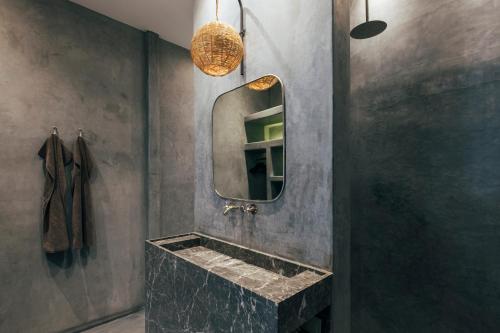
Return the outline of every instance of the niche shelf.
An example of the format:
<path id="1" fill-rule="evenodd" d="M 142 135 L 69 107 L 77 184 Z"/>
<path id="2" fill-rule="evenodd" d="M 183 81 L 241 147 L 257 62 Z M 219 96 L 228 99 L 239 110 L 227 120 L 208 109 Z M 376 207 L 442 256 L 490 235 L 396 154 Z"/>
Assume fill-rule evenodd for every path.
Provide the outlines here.
<path id="1" fill-rule="evenodd" d="M 283 168 L 284 168 L 283 131 L 284 121 L 283 106 L 281 105 L 247 115 L 244 119 L 247 142 L 244 146 L 245 152 L 250 193 L 250 199 L 257 200 L 271 200 L 277 196 L 281 191 L 284 183 Z"/>
<path id="2" fill-rule="evenodd" d="M 275 139 L 277 140 L 273 140 L 254 142 L 245 144 L 245 149 L 246 151 L 250 150 L 254 150 L 263 149 L 274 147 L 282 147 L 283 145 L 283 139 Z"/>
<path id="3" fill-rule="evenodd" d="M 283 109 L 282 105 L 278 106 L 251 114 L 245 117 L 245 122 L 247 122 L 261 120 L 264 122 L 269 122 L 270 118 L 268 118 L 274 116 L 282 114 L 280 115 L 282 115 Z M 280 120 L 282 120 L 282 117 L 280 117 Z"/>
<path id="4" fill-rule="evenodd" d="M 244 118 L 245 125 L 245 129 L 248 143 L 259 142 L 266 141 L 265 127 L 284 123 L 283 122 L 283 109 L 282 105 L 280 105 L 275 107 L 257 112 L 249 115 Z M 279 137 L 275 137 L 277 138 L 272 139 L 279 139 Z"/>

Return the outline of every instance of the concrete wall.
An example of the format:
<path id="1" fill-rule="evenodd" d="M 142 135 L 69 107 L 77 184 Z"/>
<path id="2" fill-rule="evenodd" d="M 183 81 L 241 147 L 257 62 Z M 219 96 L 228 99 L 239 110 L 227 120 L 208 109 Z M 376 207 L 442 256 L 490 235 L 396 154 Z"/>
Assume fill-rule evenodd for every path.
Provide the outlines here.
<path id="1" fill-rule="evenodd" d="M 352 166 L 350 145 L 351 133 L 351 113 L 349 109 L 350 89 L 350 6 L 351 0 L 333 0 L 333 7 L 333 85 L 334 99 L 333 122 L 334 126 L 333 133 L 333 168 L 334 172 L 333 183 L 333 235 L 332 240 L 334 265 L 333 270 L 335 275 L 334 279 L 332 317 L 334 332 L 351 333 L 351 215 L 351 182 L 350 175 Z"/>
<path id="2" fill-rule="evenodd" d="M 159 224 L 160 222 L 160 236 L 167 236 L 194 231 L 194 107 L 193 66 L 189 51 L 160 39 L 159 44 L 159 64 L 160 82 L 159 86 L 160 118 L 160 172 L 161 176 L 160 189 L 161 202 Z"/>
<path id="3" fill-rule="evenodd" d="M 497 332 L 500 325 L 500 262 L 497 255 L 500 251 L 500 127 L 500 0 L 454 1 L 448 0 L 396 1 L 371 1 L 373 19 L 383 19 L 389 23 L 388 30 L 378 37 L 362 41 L 351 40 L 352 114 L 354 137 L 352 144 L 353 157 L 352 180 L 352 270 L 353 310 L 352 323 L 354 332 Z M 353 1 L 351 17 L 352 27 L 363 20 L 363 1 Z"/>
<path id="4" fill-rule="evenodd" d="M 144 180 L 145 174 L 144 136 L 145 132 L 143 38 L 142 33 L 65 1 L 53 0 L 0 0 L 0 11 L 0 133 L 0 332 L 55 332 L 132 308 L 143 303 L 143 275 L 145 218 Z M 69 148 L 82 127 L 97 167 L 91 185 L 98 243 L 87 256 L 57 257 L 48 260 L 41 249 L 41 200 L 43 185 L 42 161 L 36 155 L 54 124 Z"/>
<path id="5" fill-rule="evenodd" d="M 208 77 L 195 68 L 196 195 L 195 200 L 195 227 L 198 231 L 233 241 L 257 249 L 325 267 L 330 267 L 332 259 L 332 56 L 332 4 L 328 1 L 314 2 L 302 0 L 298 1 L 276 0 L 271 4 L 264 0 L 257 0 L 246 3 L 245 19 L 247 28 L 246 47 L 247 77 L 241 77 L 238 70 L 223 78 Z M 230 218 L 222 215 L 224 200 L 218 199 L 213 190 L 211 144 L 211 108 L 217 96 L 242 84 L 269 73 L 274 73 L 283 80 L 286 97 L 287 119 L 287 181 L 284 196 L 274 203 L 259 205 L 259 213 L 253 218 L 233 214 Z M 195 5 L 195 29 L 215 18 L 214 2 L 197 1 Z M 237 2 L 221 2 L 221 20 L 239 27 L 239 10 Z"/>

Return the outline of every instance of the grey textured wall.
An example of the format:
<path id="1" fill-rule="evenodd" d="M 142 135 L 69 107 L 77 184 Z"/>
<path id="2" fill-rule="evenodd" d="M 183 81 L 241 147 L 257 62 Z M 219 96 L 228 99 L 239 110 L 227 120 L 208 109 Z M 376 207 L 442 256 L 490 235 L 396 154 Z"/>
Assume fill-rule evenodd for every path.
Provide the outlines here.
<path id="1" fill-rule="evenodd" d="M 0 332 L 54 332 L 135 307 L 143 302 L 143 276 L 145 217 L 144 182 L 145 173 L 144 136 L 144 66 L 142 33 L 65 1 L 51 0 L 0 0 L 0 11 L 0 136 Z M 96 245 L 84 259 L 74 254 L 72 264 L 59 258 L 48 261 L 41 249 L 41 199 L 43 184 L 42 161 L 35 155 L 54 125 L 58 126 L 61 138 L 71 147 L 79 127 L 83 128 L 96 165 L 95 175 L 91 184 L 97 236 Z"/>
<path id="2" fill-rule="evenodd" d="M 189 51 L 173 44 L 160 40 L 159 45 L 159 59 L 160 85 L 159 89 L 160 111 L 160 163 L 161 183 L 160 230 L 161 236 L 166 236 L 194 231 L 194 106 L 193 65 L 190 56 Z"/>
<path id="3" fill-rule="evenodd" d="M 351 0 L 334 0 L 333 25 L 333 82 L 334 101 L 333 122 L 334 126 L 333 135 L 333 168 L 334 172 L 333 183 L 333 200 L 334 204 L 333 225 L 333 259 L 334 265 L 333 270 L 335 274 L 333 293 L 333 311 L 332 320 L 334 332 L 351 333 L 351 207 L 351 182 L 350 175 L 352 166 L 350 145 L 351 133 L 351 113 L 349 109 L 350 87 L 350 6 Z"/>
<path id="4" fill-rule="evenodd" d="M 247 25 L 246 52 L 247 76 L 243 79 L 237 71 L 224 78 L 208 77 L 195 68 L 196 195 L 195 200 L 195 227 L 198 231 L 233 241 L 253 248 L 296 259 L 311 264 L 330 268 L 332 257 L 332 81 L 332 28 L 332 4 L 328 1 L 297 1 L 277 0 L 270 3 L 264 0 L 257 0 L 245 3 L 246 9 L 245 20 Z M 214 194 L 212 181 L 211 134 L 211 108 L 217 96 L 222 93 L 268 73 L 274 73 L 283 80 L 286 97 L 287 119 L 287 181 L 284 196 L 274 203 L 259 205 L 259 214 L 254 218 L 224 217 L 222 213 L 224 202 Z M 195 5 L 195 30 L 215 17 L 215 5 L 209 1 L 197 1 Z M 221 19 L 239 27 L 239 9 L 236 2 L 221 2 Z"/>
<path id="5" fill-rule="evenodd" d="M 381 35 L 366 41 L 351 40 L 352 104 L 353 130 L 352 206 L 353 332 L 498 332 L 500 325 L 500 262 L 498 258 L 500 251 L 500 61 L 500 0 L 454 1 L 449 0 L 397 1 L 371 1 L 373 18 L 387 20 L 390 28 Z M 362 1 L 354 1 L 350 25 L 356 25 L 363 20 Z"/>

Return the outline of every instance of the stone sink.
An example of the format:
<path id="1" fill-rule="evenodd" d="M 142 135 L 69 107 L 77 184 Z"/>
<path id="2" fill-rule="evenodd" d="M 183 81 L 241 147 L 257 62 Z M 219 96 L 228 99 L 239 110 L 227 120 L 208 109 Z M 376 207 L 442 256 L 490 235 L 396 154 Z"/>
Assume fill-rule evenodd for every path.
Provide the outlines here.
<path id="1" fill-rule="evenodd" d="M 320 313 L 327 313 L 331 302 L 332 273 L 197 233 L 146 241 L 146 333 L 163 332 L 201 332 L 205 333 L 220 332 L 242 332 L 246 333 L 273 332 L 293 332 L 306 322 Z"/>

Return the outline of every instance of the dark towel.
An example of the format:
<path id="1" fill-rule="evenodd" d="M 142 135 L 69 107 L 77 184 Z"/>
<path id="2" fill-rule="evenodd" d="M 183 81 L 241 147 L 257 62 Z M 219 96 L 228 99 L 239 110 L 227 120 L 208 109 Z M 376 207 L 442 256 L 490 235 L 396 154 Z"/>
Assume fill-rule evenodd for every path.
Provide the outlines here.
<path id="1" fill-rule="evenodd" d="M 42 211 L 43 217 L 43 235 L 42 246 L 45 251 L 49 253 L 53 253 L 67 250 L 69 247 L 68 233 L 66 223 L 65 201 L 66 187 L 65 166 L 69 164 L 72 160 L 72 154 L 63 144 L 57 135 L 51 135 L 46 141 L 37 154 L 44 159 L 45 183 Z"/>
<path id="2" fill-rule="evenodd" d="M 80 249 L 84 246 L 90 247 L 94 242 L 94 232 L 93 221 L 91 215 L 90 194 L 89 181 L 93 167 L 85 140 L 82 137 L 78 137 L 75 147 L 74 154 L 73 183 L 73 200 L 72 219 L 73 249 Z"/>

